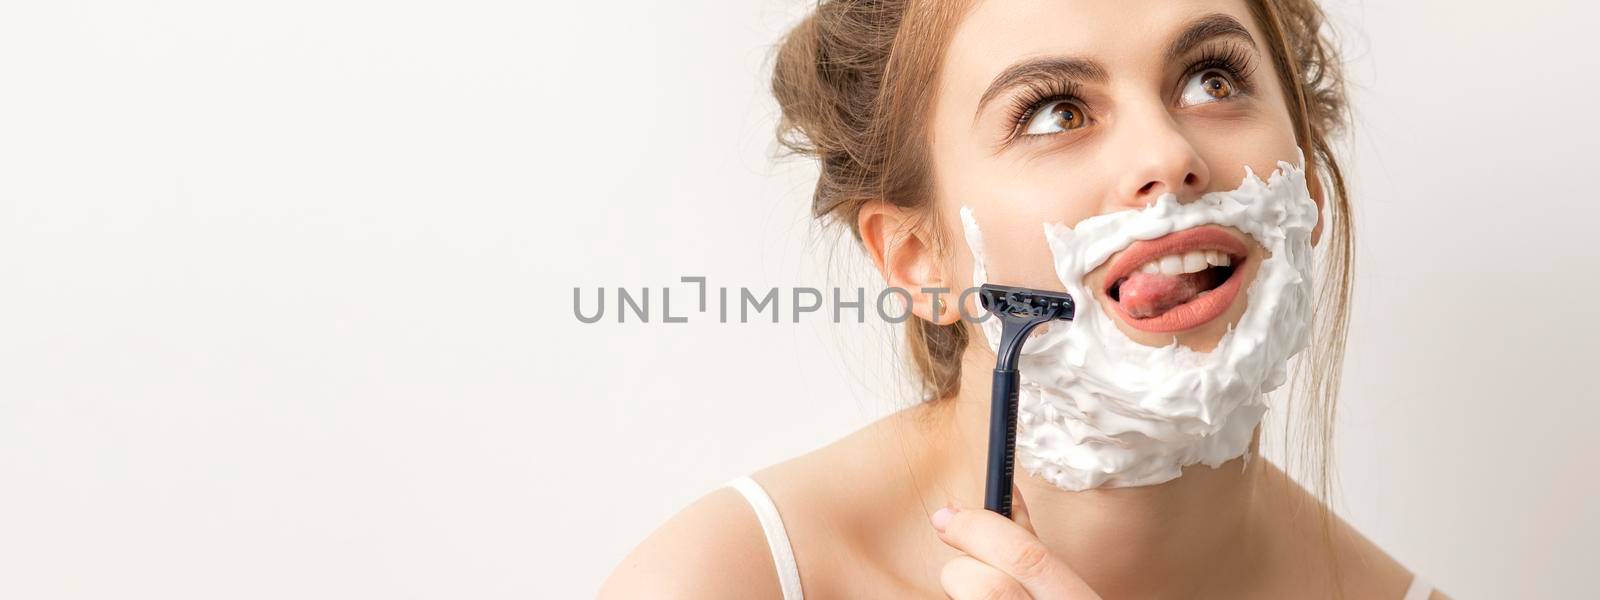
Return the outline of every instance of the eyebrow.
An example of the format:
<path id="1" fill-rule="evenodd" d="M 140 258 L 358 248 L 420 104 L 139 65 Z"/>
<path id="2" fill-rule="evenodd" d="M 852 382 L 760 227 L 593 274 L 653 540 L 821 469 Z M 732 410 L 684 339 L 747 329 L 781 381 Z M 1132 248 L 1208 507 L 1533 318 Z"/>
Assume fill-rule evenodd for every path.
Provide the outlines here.
<path id="1" fill-rule="evenodd" d="M 992 81 L 978 102 L 975 118 L 981 114 L 989 102 L 1011 88 L 1031 81 L 1057 79 L 1071 79 L 1102 83 L 1109 79 L 1106 70 L 1093 60 L 1067 56 L 1050 56 L 1023 60 L 1008 67 Z M 1236 37 L 1256 48 L 1254 38 L 1239 21 L 1226 14 L 1214 13 L 1196 19 L 1177 36 L 1165 52 L 1165 62 L 1174 62 L 1200 45 L 1212 39 L 1223 37 Z"/>
<path id="2" fill-rule="evenodd" d="M 1009 89 L 1029 81 L 1056 79 L 1077 79 L 1100 83 L 1109 79 L 1106 71 L 1095 61 L 1080 58 L 1055 56 L 1030 59 L 1013 64 L 995 78 L 979 101 L 976 113 L 981 116 L 985 106 L 997 96 Z"/>
<path id="3" fill-rule="evenodd" d="M 1249 31 L 1239 21 L 1228 15 L 1219 13 L 1213 13 L 1195 20 L 1175 39 L 1166 52 L 1164 58 L 1166 62 L 1175 62 L 1201 44 L 1216 38 L 1235 37 L 1249 44 L 1252 48 L 1256 48 L 1255 42 Z"/>

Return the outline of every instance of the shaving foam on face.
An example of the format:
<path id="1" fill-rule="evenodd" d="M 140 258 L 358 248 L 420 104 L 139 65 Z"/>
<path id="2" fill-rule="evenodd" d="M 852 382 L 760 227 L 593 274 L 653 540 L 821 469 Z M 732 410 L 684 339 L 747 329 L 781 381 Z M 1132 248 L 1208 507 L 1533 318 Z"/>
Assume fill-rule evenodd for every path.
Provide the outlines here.
<path id="1" fill-rule="evenodd" d="M 1179 477 L 1182 467 L 1200 462 L 1214 468 L 1245 453 L 1266 410 L 1265 395 L 1286 382 L 1288 360 L 1308 344 L 1312 303 L 1312 233 L 1319 211 L 1307 188 L 1302 155 L 1300 168 L 1282 161 L 1265 182 L 1248 169 L 1236 190 L 1209 193 L 1190 203 L 1181 203 L 1169 192 L 1147 207 L 1086 218 L 1075 226 L 1043 225 L 1058 277 L 1077 304 L 1076 321 L 1055 324 L 1027 340 L 1021 354 L 1017 460 L 1029 472 L 1065 490 L 1154 485 Z M 1268 252 L 1242 300 L 1249 306 L 1210 352 L 1196 352 L 1176 342 L 1158 348 L 1140 344 L 1123 333 L 1083 280 L 1084 276 L 1132 243 L 1207 224 L 1233 227 L 1257 240 Z M 961 215 L 974 262 L 974 286 L 986 283 L 982 235 L 971 209 L 963 206 Z M 997 351 L 1001 330 L 999 319 L 990 318 L 980 324 L 991 347 Z"/>

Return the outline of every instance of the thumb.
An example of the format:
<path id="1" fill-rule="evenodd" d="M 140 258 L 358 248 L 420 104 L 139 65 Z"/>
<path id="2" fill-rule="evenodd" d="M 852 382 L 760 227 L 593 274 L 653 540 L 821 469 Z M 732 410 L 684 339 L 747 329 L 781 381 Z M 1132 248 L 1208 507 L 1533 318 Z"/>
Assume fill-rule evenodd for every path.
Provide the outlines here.
<path id="1" fill-rule="evenodd" d="M 1012 489 L 1012 520 L 1031 534 L 1037 535 L 1032 524 L 1030 514 L 1019 487 L 1013 482 Z"/>

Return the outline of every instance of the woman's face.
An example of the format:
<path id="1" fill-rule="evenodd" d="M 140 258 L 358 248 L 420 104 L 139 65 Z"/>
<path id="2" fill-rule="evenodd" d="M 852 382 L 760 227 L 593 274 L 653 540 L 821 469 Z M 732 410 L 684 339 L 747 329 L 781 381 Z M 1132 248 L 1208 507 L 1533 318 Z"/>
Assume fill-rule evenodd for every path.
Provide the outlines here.
<path id="1" fill-rule="evenodd" d="M 1292 122 L 1265 37 L 1242 0 L 985 0 L 977 4 L 957 27 L 943 62 L 931 133 L 937 203 L 954 254 L 946 267 L 952 280 L 970 286 L 973 260 L 964 243 L 958 209 L 970 206 L 984 232 L 987 276 L 991 282 L 1062 291 L 1042 230 L 1044 222 L 1074 225 L 1088 217 L 1143 207 L 1169 191 L 1187 203 L 1207 192 L 1238 188 L 1248 166 L 1264 178 L 1281 161 L 1299 164 Z M 1216 316 L 1195 323 L 1159 319 L 1163 305 L 1116 304 L 1122 284 L 1107 280 L 1108 271 L 1130 247 L 1087 274 L 1084 283 L 1126 335 L 1143 344 L 1158 346 L 1177 341 L 1196 350 L 1209 350 L 1245 309 L 1247 294 L 1241 293 Z M 1224 228 L 1246 253 L 1229 259 L 1247 290 L 1266 251 L 1240 231 Z"/>

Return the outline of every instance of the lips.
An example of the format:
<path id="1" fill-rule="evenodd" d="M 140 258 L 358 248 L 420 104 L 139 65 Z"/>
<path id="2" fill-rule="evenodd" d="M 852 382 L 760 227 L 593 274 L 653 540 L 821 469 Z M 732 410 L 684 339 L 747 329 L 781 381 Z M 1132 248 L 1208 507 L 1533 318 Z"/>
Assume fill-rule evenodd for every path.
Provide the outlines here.
<path id="1" fill-rule="evenodd" d="M 1107 270 L 1105 292 L 1118 315 L 1131 326 L 1142 331 L 1162 333 L 1187 330 L 1209 322 L 1227 311 L 1243 286 L 1242 268 L 1248 255 L 1248 248 L 1239 237 L 1216 225 L 1208 225 L 1172 233 L 1157 239 L 1136 242 L 1121 252 Z"/>

